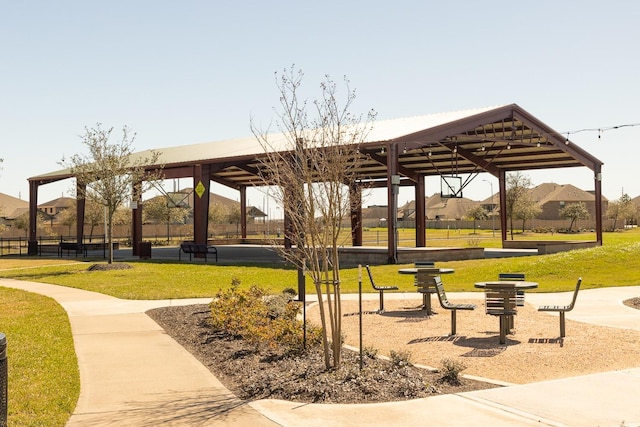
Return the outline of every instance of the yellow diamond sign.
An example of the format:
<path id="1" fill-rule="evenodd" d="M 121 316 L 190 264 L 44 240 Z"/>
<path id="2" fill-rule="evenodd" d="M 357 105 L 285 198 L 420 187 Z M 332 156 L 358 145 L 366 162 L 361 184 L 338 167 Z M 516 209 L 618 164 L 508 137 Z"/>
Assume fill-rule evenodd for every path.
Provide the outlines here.
<path id="1" fill-rule="evenodd" d="M 200 180 L 196 186 L 195 191 L 198 197 L 201 198 L 205 191 L 205 187 L 202 182 Z"/>

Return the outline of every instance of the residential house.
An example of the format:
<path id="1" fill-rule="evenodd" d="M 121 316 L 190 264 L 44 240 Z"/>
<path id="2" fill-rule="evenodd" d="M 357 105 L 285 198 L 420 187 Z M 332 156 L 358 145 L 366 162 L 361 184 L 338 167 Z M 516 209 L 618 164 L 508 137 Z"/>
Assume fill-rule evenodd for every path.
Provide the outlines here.
<path id="1" fill-rule="evenodd" d="M 1 193 L 0 194 L 0 224 L 8 225 L 14 220 L 21 215 L 27 213 L 28 215 L 29 206 L 29 202 Z"/>
<path id="2" fill-rule="evenodd" d="M 585 191 L 570 184 L 561 185 L 553 183 L 543 183 L 531 189 L 530 191 L 533 198 L 541 208 L 541 212 L 537 218 L 544 220 L 552 220 L 563 219 L 560 215 L 560 210 L 568 205 L 578 203 L 583 203 L 588 211 L 591 218 L 595 218 L 596 214 L 595 203 L 595 195 L 591 192 Z M 603 196 L 603 201 L 602 212 L 605 213 L 608 206 L 608 200 Z"/>
<path id="3" fill-rule="evenodd" d="M 468 212 L 480 203 L 466 198 L 452 198 L 442 197 L 440 193 L 436 193 L 425 199 L 425 214 L 427 220 L 460 220 L 466 217 L 467 212 Z M 415 221 L 415 201 L 409 201 L 398 209 L 398 219 L 407 221 L 410 220 Z"/>

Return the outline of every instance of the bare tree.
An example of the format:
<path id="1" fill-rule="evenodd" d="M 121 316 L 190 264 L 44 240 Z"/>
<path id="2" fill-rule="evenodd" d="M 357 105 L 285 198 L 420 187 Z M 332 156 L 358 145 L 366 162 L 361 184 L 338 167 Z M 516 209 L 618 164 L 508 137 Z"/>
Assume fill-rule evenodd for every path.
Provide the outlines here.
<path id="1" fill-rule="evenodd" d="M 153 173 L 145 171 L 145 167 L 158 164 L 159 152 L 152 151 L 147 155 L 134 156 L 132 145 L 135 139 L 135 134 L 131 134 L 127 126 L 123 127 L 121 139 L 114 143 L 109 142 L 113 129 L 103 130 L 100 123 L 94 128 L 85 128 L 85 133 L 82 137 L 82 142 L 89 150 L 89 155 L 77 154 L 67 159 L 63 158 L 60 164 L 70 169 L 71 174 L 76 177 L 76 191 L 77 197 L 96 202 L 106 208 L 106 214 L 109 251 L 109 263 L 113 263 L 113 224 L 114 216 L 118 208 L 131 198 L 137 199 L 148 187 L 150 182 L 161 179 L 161 167 L 155 168 Z"/>
<path id="2" fill-rule="evenodd" d="M 568 204 L 564 207 L 559 210 L 559 215 L 564 218 L 567 218 L 571 220 L 569 228 L 570 233 L 574 224 L 578 219 L 588 219 L 590 216 L 585 204 L 582 202 Z"/>
<path id="3" fill-rule="evenodd" d="M 314 118 L 310 118 L 307 103 L 299 98 L 299 90 L 304 74 L 300 71 L 296 71 L 292 68 L 276 78 L 282 111 L 278 113 L 278 126 L 282 134 L 273 135 L 259 130 L 252 124 L 252 131 L 263 147 L 266 159 L 261 166 L 263 184 L 274 187 L 272 194 L 285 213 L 285 235 L 293 244 L 291 250 L 278 246 L 283 257 L 305 272 L 312 279 L 319 302 L 326 369 L 339 367 L 341 362 L 341 321 L 340 270 L 338 253 L 340 228 L 342 222 L 349 214 L 352 202 L 359 193 L 356 184 L 356 171 L 363 158 L 358 148 L 371 129 L 376 114 L 370 110 L 364 122 L 361 115 L 356 116 L 349 112 L 356 95 L 350 88 L 346 78 L 347 95 L 343 105 L 338 99 L 336 85 L 328 76 L 320 85 L 321 98 L 313 102 Z M 327 310 L 325 308 L 323 291 L 326 295 Z"/>

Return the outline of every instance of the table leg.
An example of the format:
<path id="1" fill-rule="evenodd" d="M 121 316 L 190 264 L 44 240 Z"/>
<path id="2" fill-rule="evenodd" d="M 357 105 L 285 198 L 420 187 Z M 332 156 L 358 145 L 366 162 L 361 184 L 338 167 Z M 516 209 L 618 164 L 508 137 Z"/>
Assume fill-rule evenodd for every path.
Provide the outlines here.
<path id="1" fill-rule="evenodd" d="M 422 293 L 423 299 L 423 303 L 422 310 L 424 310 L 429 314 L 433 314 L 431 302 L 431 293 L 429 292 L 425 289 Z"/>

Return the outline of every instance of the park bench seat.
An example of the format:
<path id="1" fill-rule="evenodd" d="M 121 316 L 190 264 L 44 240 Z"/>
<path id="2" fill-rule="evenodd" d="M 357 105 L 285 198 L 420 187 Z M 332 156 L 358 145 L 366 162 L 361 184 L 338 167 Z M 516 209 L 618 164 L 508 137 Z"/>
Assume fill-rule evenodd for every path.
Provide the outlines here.
<path id="1" fill-rule="evenodd" d="M 577 281 L 571 302 L 569 305 L 560 306 L 558 305 L 547 305 L 539 307 L 537 311 L 550 312 L 558 312 L 560 319 L 560 337 L 563 338 L 565 337 L 565 313 L 572 310 L 574 308 L 577 297 L 581 284 L 582 279 L 580 277 Z"/>
<path id="2" fill-rule="evenodd" d="M 218 261 L 217 247 L 205 244 L 199 244 L 186 242 L 182 242 L 180 246 L 179 253 L 179 260 L 181 260 L 181 253 L 189 254 L 189 260 L 192 261 L 192 255 L 197 254 L 204 255 L 205 261 L 207 263 L 207 254 L 214 254 L 216 262 Z"/>
<path id="3" fill-rule="evenodd" d="M 525 281 L 525 273 L 499 273 L 499 281 Z M 516 305 L 519 307 L 524 307 L 525 303 L 525 290 L 516 290 Z M 509 329 L 513 329 L 515 326 L 515 321 L 513 316 L 510 316 L 508 320 L 509 320 Z"/>
<path id="4" fill-rule="evenodd" d="M 62 257 L 64 251 L 66 250 L 68 256 L 70 251 L 74 252 L 76 257 L 81 252 L 86 259 L 87 255 L 87 246 L 83 244 L 80 244 L 76 242 L 59 242 L 58 253 L 59 257 Z"/>
<path id="5" fill-rule="evenodd" d="M 393 285 L 385 286 L 376 285 L 371 272 L 369 264 L 365 266 L 367 271 L 371 284 L 374 289 L 375 290 L 379 291 L 379 308 L 378 312 L 380 313 L 384 312 L 384 291 L 397 290 L 399 289 L 398 286 Z"/>
<path id="6" fill-rule="evenodd" d="M 485 304 L 486 314 L 499 317 L 500 337 L 500 344 L 506 343 L 506 335 L 509 331 L 512 317 L 517 314 L 517 294 L 515 285 L 511 284 L 488 283 L 485 288 Z"/>
<path id="7" fill-rule="evenodd" d="M 444 288 L 443 284 L 440 277 L 435 277 L 434 282 L 440 304 L 442 308 L 446 309 L 451 311 L 451 336 L 456 335 L 456 314 L 457 310 L 473 310 L 477 307 L 473 304 L 460 304 L 462 303 L 455 304 L 450 302 L 447 297 Z"/>
<path id="8" fill-rule="evenodd" d="M 436 293 L 435 281 L 436 277 L 439 279 L 440 269 L 433 267 L 418 267 L 416 272 L 414 284 L 417 288 L 417 291 L 422 294 L 423 300 L 423 309 L 427 311 L 430 315 L 432 311 L 431 304 L 431 295 Z"/>

